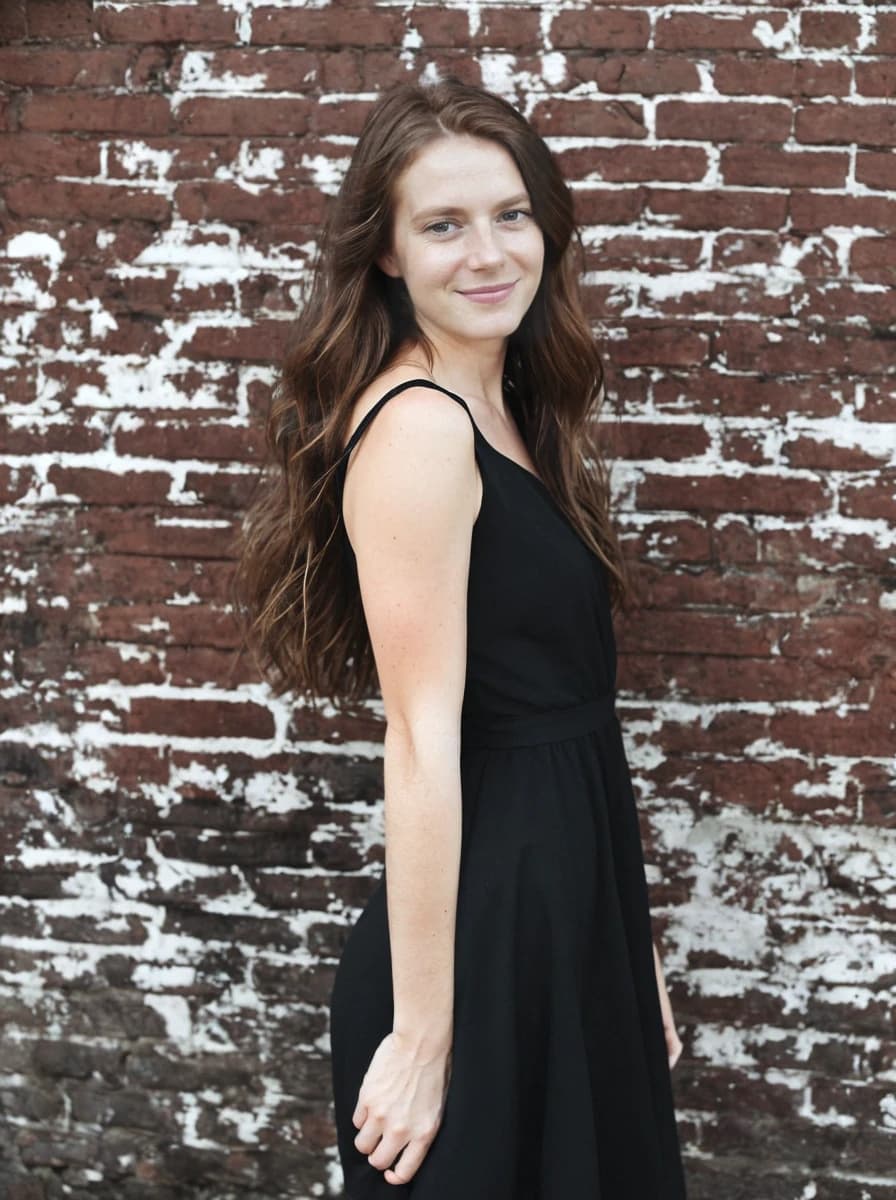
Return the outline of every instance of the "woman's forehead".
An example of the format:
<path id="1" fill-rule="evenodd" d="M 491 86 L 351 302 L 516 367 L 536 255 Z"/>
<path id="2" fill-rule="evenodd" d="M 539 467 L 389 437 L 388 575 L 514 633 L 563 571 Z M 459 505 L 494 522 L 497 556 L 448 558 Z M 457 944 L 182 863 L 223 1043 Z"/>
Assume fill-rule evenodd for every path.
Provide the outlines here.
<path id="1" fill-rule="evenodd" d="M 424 190 L 426 204 L 449 203 L 461 206 L 467 203 L 499 203 L 513 192 L 525 195 L 527 191 L 515 162 L 507 150 L 497 143 L 480 139 L 455 137 L 441 138 L 425 147 L 398 178 L 396 199 L 415 210 L 421 205 L 420 195 Z"/>

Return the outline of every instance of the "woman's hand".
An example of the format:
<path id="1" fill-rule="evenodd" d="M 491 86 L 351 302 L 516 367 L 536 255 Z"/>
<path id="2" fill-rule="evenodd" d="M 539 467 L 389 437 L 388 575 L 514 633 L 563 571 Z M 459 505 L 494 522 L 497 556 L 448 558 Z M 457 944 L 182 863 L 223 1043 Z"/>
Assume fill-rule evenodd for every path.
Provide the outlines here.
<path id="1" fill-rule="evenodd" d="M 375 1052 L 362 1082 L 353 1120 L 359 1131 L 354 1143 L 359 1152 L 366 1154 L 371 1165 L 383 1171 L 386 1182 L 393 1184 L 407 1184 L 418 1170 L 441 1124 L 450 1076 L 451 1050 L 415 1045 L 394 1031 L 383 1039 Z M 393 1165 L 400 1153 L 401 1157 L 397 1167 Z"/>
<path id="2" fill-rule="evenodd" d="M 664 987 L 661 991 L 661 1006 L 663 1017 L 663 1025 L 670 1069 L 674 1068 L 682 1052 L 683 1046 L 675 1028 L 673 1016 L 667 993 Z"/>
<path id="3" fill-rule="evenodd" d="M 657 949 L 655 943 L 653 947 L 656 979 L 660 1002 L 669 1065 L 670 1069 L 674 1068 L 681 1055 L 683 1048 L 682 1043 L 677 1033 L 671 1006 Z"/>

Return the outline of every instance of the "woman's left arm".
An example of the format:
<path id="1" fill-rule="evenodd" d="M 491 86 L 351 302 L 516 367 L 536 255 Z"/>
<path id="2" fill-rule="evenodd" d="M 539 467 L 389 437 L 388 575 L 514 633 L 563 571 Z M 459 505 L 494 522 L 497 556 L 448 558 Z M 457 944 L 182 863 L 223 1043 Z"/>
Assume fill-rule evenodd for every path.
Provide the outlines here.
<path id="1" fill-rule="evenodd" d="M 660 1000 L 664 1031 L 670 1069 L 675 1066 L 681 1054 L 683 1047 L 676 1030 L 671 1005 L 666 986 L 656 942 L 652 942 L 657 986 Z"/>

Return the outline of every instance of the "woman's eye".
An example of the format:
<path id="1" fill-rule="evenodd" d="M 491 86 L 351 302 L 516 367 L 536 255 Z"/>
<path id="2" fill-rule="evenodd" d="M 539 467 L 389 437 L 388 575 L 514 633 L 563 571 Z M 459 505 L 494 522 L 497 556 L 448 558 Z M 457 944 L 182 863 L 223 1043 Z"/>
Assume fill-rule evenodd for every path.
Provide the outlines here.
<path id="1" fill-rule="evenodd" d="M 443 234 L 449 232 L 449 227 L 457 223 L 446 219 L 445 220 L 433 223 L 425 227 L 425 232 L 437 235 Z M 517 224 L 523 223 L 521 219 L 532 215 L 528 210 L 521 209 L 507 210 L 501 217 L 516 216 L 518 220 L 505 221 L 502 223 Z"/>

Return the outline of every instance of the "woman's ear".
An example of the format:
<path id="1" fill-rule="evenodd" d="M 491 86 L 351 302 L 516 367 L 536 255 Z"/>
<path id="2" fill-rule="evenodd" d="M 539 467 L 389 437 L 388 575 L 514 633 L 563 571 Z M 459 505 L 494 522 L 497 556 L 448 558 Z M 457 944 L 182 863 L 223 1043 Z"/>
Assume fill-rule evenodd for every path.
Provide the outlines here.
<path id="1" fill-rule="evenodd" d="M 395 278 L 400 278 L 401 274 L 400 270 L 395 260 L 393 253 L 389 251 L 377 257 L 375 261 L 377 265 L 385 274 Z"/>

